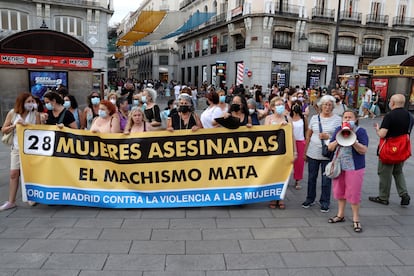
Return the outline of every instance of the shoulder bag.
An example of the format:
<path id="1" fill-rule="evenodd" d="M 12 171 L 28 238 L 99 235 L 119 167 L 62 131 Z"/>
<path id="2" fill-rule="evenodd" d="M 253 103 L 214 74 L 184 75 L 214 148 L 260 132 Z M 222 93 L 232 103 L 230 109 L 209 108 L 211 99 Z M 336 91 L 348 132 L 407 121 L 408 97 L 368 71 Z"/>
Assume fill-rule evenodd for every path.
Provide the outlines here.
<path id="1" fill-rule="evenodd" d="M 332 160 L 334 153 L 333 151 L 329 151 L 328 148 L 327 144 L 323 141 L 325 140 L 319 140 L 321 141 L 322 149 L 322 155 L 325 157 L 330 158 L 328 159 Z M 318 115 L 319 126 L 319 130 L 321 134 L 323 132 L 320 117 L 320 115 Z"/>
<path id="2" fill-rule="evenodd" d="M 14 130 L 13 130 L 8 133 L 3 133 L 2 140 L 2 142 L 6 145 L 11 146 L 13 143 L 14 134 Z M 13 109 L 10 112 L 12 113 L 11 124 L 15 120 L 16 114 Z"/>
<path id="3" fill-rule="evenodd" d="M 326 165 L 324 175 L 325 173 L 325 176 L 332 179 L 336 178 L 340 175 L 341 171 L 340 158 L 338 158 L 338 157 L 341 147 L 338 147 L 338 148 L 333 159 Z"/>

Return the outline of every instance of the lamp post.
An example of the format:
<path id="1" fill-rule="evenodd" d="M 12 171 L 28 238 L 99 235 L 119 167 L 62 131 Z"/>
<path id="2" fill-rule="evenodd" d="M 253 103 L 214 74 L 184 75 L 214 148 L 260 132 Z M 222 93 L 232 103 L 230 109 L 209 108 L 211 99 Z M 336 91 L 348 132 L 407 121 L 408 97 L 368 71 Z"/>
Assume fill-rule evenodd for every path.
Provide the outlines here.
<path id="1" fill-rule="evenodd" d="M 338 0 L 337 14 L 336 21 L 335 31 L 334 40 L 333 59 L 332 66 L 332 70 L 331 77 L 329 85 L 329 89 L 328 90 L 330 94 L 331 90 L 336 88 L 336 84 L 337 72 L 336 68 L 337 62 L 338 39 L 339 28 L 340 22 L 340 16 L 341 0 Z"/>

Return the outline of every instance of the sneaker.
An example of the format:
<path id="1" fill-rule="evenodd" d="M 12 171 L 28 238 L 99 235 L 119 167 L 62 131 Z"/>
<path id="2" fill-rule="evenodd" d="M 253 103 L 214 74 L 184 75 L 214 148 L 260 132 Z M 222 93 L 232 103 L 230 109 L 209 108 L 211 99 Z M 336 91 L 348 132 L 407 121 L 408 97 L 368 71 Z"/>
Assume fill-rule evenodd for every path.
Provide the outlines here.
<path id="1" fill-rule="evenodd" d="M 370 197 L 368 198 L 369 200 L 370 201 L 381 204 L 385 205 L 389 205 L 389 201 L 388 200 L 384 200 L 382 199 L 378 196 L 376 197 Z"/>
<path id="2" fill-rule="evenodd" d="M 14 203 L 12 203 L 7 201 L 1 206 L 0 207 L 0 211 L 3 211 L 17 207 L 18 206 Z"/>
<path id="3" fill-rule="evenodd" d="M 321 204 L 320 210 L 322 213 L 326 213 L 330 211 L 329 206 L 325 204 Z"/>
<path id="4" fill-rule="evenodd" d="M 403 206 L 408 206 L 410 202 L 410 196 L 407 194 L 403 194 L 401 197 L 401 201 L 400 205 Z"/>
<path id="5" fill-rule="evenodd" d="M 310 201 L 306 200 L 306 201 L 302 203 L 302 207 L 306 209 L 314 205 L 315 203 L 314 201 Z"/>
<path id="6" fill-rule="evenodd" d="M 37 205 L 37 202 L 31 201 L 27 201 L 28 205 L 32 206 L 32 207 Z"/>
<path id="7" fill-rule="evenodd" d="M 368 118 L 370 116 L 366 115 L 364 116 L 362 117 L 364 118 Z"/>

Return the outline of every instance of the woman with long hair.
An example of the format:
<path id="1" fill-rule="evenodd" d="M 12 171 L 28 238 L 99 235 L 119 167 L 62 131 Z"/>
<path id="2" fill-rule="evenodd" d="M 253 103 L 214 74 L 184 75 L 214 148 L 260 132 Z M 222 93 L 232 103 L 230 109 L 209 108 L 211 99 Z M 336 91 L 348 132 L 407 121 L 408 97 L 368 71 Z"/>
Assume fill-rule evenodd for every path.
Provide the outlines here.
<path id="1" fill-rule="evenodd" d="M 11 150 L 9 188 L 9 195 L 8 200 L 0 207 L 0 211 L 2 211 L 16 207 L 16 197 L 19 185 L 20 167 L 20 158 L 18 144 L 18 139 L 16 131 L 16 125 L 19 124 L 25 125 L 26 124 L 40 124 L 40 116 L 35 107 L 36 101 L 30 93 L 24 92 L 17 96 L 15 103 L 14 108 L 8 112 L 7 116 L 1 129 L 3 133 L 7 133 L 14 132 L 13 142 L 11 146 Z M 29 202 L 30 205 L 35 205 L 35 202 Z"/>
<path id="2" fill-rule="evenodd" d="M 151 124 L 146 121 L 144 113 L 140 107 L 133 107 L 130 112 L 129 114 L 127 123 L 125 128 L 123 132 L 125 134 L 136 133 L 150 131 L 152 130 Z"/>

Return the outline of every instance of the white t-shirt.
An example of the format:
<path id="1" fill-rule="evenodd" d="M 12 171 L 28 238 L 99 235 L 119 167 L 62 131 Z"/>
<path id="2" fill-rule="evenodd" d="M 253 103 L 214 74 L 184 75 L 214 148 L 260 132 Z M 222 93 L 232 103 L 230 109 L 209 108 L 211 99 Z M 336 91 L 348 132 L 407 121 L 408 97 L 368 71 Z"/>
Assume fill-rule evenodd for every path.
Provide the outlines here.
<path id="1" fill-rule="evenodd" d="M 211 107 L 209 107 L 204 111 L 202 113 L 200 117 L 201 122 L 203 126 L 203 128 L 214 128 L 213 124 L 213 120 L 216 118 L 222 117 L 223 113 L 220 107 L 219 107 L 215 105 Z"/>
<path id="2" fill-rule="evenodd" d="M 178 99 L 180 93 L 181 87 L 180 85 L 175 85 L 174 88 L 174 94 L 176 99 Z"/>
<path id="3" fill-rule="evenodd" d="M 312 159 L 321 160 L 328 160 L 328 158 L 322 156 L 322 148 L 321 141 L 319 137 L 319 126 L 318 115 L 313 115 L 310 120 L 308 128 L 312 130 L 312 133 L 308 147 L 306 155 Z M 326 118 L 320 116 L 322 127 L 322 132 L 332 135 L 337 127 L 341 125 L 342 121 L 341 117 L 335 114 L 330 117 Z M 322 140 L 326 143 L 329 143 L 329 140 Z"/>
<path id="4" fill-rule="evenodd" d="M 372 90 L 370 89 L 368 89 L 365 94 L 364 98 L 364 102 L 369 103 L 370 103 L 372 95 Z"/>
<path id="5" fill-rule="evenodd" d="M 301 141 L 305 140 L 304 133 L 304 122 L 301 118 L 300 120 L 294 121 L 292 119 L 293 128 L 293 132 L 295 140 L 300 141 Z"/>

